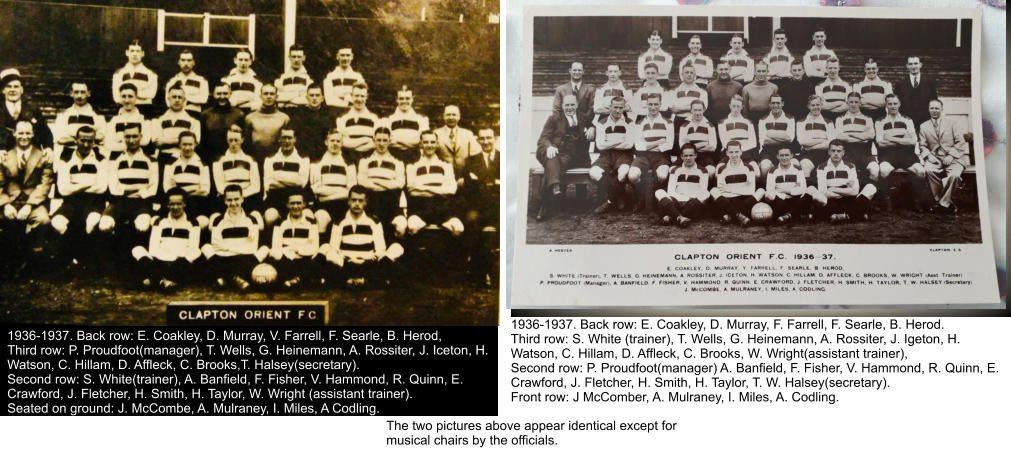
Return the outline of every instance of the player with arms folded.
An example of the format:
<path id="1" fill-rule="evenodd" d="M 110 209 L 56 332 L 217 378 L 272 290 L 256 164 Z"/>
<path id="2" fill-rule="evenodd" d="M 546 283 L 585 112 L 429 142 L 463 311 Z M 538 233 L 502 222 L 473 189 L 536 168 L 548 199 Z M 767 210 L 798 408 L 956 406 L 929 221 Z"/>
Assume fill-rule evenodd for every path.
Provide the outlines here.
<path id="1" fill-rule="evenodd" d="M 694 145 L 689 142 L 681 146 L 681 165 L 675 169 L 671 177 L 666 190 L 660 189 L 655 191 L 655 196 L 659 203 L 659 224 L 666 225 L 674 224 L 680 227 L 685 227 L 695 219 L 701 216 L 710 197 L 709 188 L 709 174 L 700 168 L 696 163 L 696 150 Z"/>
<path id="2" fill-rule="evenodd" d="M 716 186 L 710 192 L 721 215 L 721 224 L 729 224 L 735 220 L 742 226 L 748 226 L 751 220 L 749 216 L 752 208 L 765 194 L 764 190 L 756 188 L 758 173 L 756 169 L 742 161 L 742 147 L 740 141 L 729 141 L 726 150 L 727 162 L 719 165 L 716 172 Z"/>
<path id="3" fill-rule="evenodd" d="M 770 204 L 777 221 L 781 223 L 788 222 L 796 217 L 805 216 L 810 206 L 811 196 L 807 194 L 807 184 L 803 173 L 794 163 L 794 155 L 789 144 L 774 145 L 770 150 L 777 152 L 778 164 L 776 168 L 769 171 L 766 177 L 766 202 Z"/>
<path id="4" fill-rule="evenodd" d="M 603 213 L 623 209 L 628 205 L 626 197 L 631 191 L 631 186 L 628 182 L 628 172 L 633 159 L 633 150 L 635 139 L 635 122 L 624 114 L 625 101 L 616 97 L 611 100 L 611 111 L 609 115 L 599 117 L 595 123 L 596 145 L 600 156 L 592 164 L 589 173 L 590 178 L 601 185 L 599 190 L 604 197 L 604 202 L 593 211 L 596 213 Z"/>
<path id="5" fill-rule="evenodd" d="M 861 101 L 860 94 L 856 92 L 851 92 L 846 96 L 847 112 L 836 118 L 835 124 L 836 138 L 844 143 L 846 151 L 846 159 L 857 167 L 859 183 L 864 184 L 876 183 L 879 178 L 879 166 L 872 154 L 872 144 L 875 138 L 874 120 L 860 112 Z"/>
<path id="6" fill-rule="evenodd" d="M 816 166 L 827 161 L 827 150 L 830 141 L 835 138 L 835 130 L 832 124 L 828 123 L 821 114 L 822 98 L 817 95 L 811 95 L 808 99 L 808 114 L 804 119 L 797 121 L 797 140 L 801 148 L 800 157 L 800 165 L 806 178 L 810 178 Z"/>
<path id="7" fill-rule="evenodd" d="M 712 181 L 715 177 L 717 160 L 716 153 L 718 139 L 717 134 L 718 130 L 704 117 L 705 105 L 702 100 L 696 100 L 691 103 L 691 118 L 681 125 L 677 139 L 681 146 L 691 143 L 695 148 L 696 156 L 696 163 L 708 173 Z"/>
<path id="8" fill-rule="evenodd" d="M 355 185 L 350 190 L 348 196 L 348 211 L 341 221 L 334 224 L 329 243 L 320 247 L 320 253 L 326 255 L 327 260 L 336 267 L 338 276 L 344 280 L 348 287 L 360 287 L 366 285 L 368 278 L 376 277 L 386 280 L 393 268 L 394 262 L 402 256 L 405 251 L 397 242 L 387 246 L 382 225 L 365 213 L 368 190 L 361 185 Z"/>
<path id="9" fill-rule="evenodd" d="M 795 140 L 796 124 L 794 119 L 783 111 L 783 99 L 781 95 L 775 94 L 770 97 L 769 105 L 771 109 L 769 115 L 758 121 L 758 137 L 761 148 L 759 155 L 760 161 L 760 171 L 764 177 L 779 161 L 778 155 L 780 148 L 783 144 L 792 145 Z"/>
<path id="10" fill-rule="evenodd" d="M 910 181 L 914 195 L 912 205 L 915 211 L 920 209 L 920 200 L 923 194 L 926 171 L 924 167 L 916 153 L 917 139 L 912 120 L 900 113 L 900 102 L 897 96 L 890 94 L 885 97 L 886 115 L 875 122 L 876 143 L 879 163 L 881 195 L 889 212 L 894 208 L 891 198 L 891 175 L 897 169 L 904 169 L 912 174 Z"/>

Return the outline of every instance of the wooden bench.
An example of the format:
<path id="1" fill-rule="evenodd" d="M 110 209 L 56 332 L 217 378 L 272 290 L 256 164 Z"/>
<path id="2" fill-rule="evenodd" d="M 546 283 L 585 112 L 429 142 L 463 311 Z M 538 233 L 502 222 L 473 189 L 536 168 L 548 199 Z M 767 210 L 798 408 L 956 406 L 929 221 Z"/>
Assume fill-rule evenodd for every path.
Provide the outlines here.
<path id="1" fill-rule="evenodd" d="M 589 167 L 567 169 L 560 177 L 563 195 L 564 195 L 568 185 L 575 185 L 577 188 L 577 195 L 585 195 L 585 188 L 593 182 L 589 176 Z M 540 197 L 543 192 L 541 189 L 541 184 L 543 180 L 544 168 L 537 159 L 535 152 L 530 152 L 530 169 L 529 171 L 531 183 L 535 191 L 535 197 Z M 590 163 L 592 164 L 599 157 L 599 153 L 593 151 L 593 146 L 591 142 Z"/>

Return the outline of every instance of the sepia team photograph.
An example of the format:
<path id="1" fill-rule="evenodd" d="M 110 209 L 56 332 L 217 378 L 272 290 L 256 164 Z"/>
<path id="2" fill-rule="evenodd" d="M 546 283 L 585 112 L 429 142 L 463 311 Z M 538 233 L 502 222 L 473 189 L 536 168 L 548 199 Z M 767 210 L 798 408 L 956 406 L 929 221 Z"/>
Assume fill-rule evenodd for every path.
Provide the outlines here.
<path id="1" fill-rule="evenodd" d="M 1 319 L 12 322 L 95 324 L 164 324 L 166 305 L 173 302 L 321 301 L 329 304 L 331 324 L 496 325 L 498 317 L 499 203 L 499 24 L 498 1 L 178 1 L 172 2 L 103 0 L 67 2 L 4 0 L 0 2 L 0 59 L 0 282 Z"/>
<path id="2" fill-rule="evenodd" d="M 974 145 L 972 77 L 972 20 L 956 18 L 896 18 L 791 16 L 785 15 L 539 16 L 533 18 L 530 134 L 519 149 L 527 161 L 526 242 L 530 244 L 769 243 L 878 244 L 981 243 L 980 191 L 976 165 L 981 158 Z"/>

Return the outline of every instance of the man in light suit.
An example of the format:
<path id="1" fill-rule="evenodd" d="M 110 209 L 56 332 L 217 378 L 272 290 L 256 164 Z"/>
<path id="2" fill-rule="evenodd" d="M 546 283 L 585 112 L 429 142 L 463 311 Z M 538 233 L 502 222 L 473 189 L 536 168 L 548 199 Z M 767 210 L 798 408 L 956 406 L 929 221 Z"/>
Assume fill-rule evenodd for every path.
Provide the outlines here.
<path id="1" fill-rule="evenodd" d="M 481 151 L 473 132 L 460 126 L 461 114 L 460 108 L 455 105 L 447 105 L 444 109 L 443 117 L 445 125 L 435 130 L 442 152 L 441 156 L 443 160 L 450 162 L 454 165 L 454 175 L 459 178 L 469 156 Z"/>
<path id="2" fill-rule="evenodd" d="M 937 204 L 931 211 L 941 214 L 953 214 L 956 210 L 951 197 L 961 181 L 961 174 L 970 164 L 969 148 L 964 138 L 964 129 L 956 120 L 942 116 L 943 108 L 942 102 L 936 99 L 929 102 L 928 107 L 930 118 L 919 126 L 919 142 L 923 163 L 926 167 L 927 177 L 931 193 Z"/>
<path id="3" fill-rule="evenodd" d="M 46 229 L 49 222 L 48 197 L 53 184 L 53 168 L 51 152 L 33 145 L 34 129 L 30 121 L 18 121 L 14 132 L 15 148 L 0 153 L 0 223 L 5 236 L 0 247 L 0 258 L 3 258 L 3 264 L 16 264 L 28 261 L 29 251 L 39 246 L 37 239 L 40 234 L 39 229 Z"/>
<path id="4" fill-rule="evenodd" d="M 587 83 L 583 81 L 583 65 L 579 62 L 573 62 L 569 68 L 570 81 L 557 87 L 554 92 L 553 109 L 553 113 L 560 114 L 564 111 L 562 107 L 564 97 L 570 95 L 575 95 L 577 102 L 577 112 L 578 122 L 583 126 L 592 127 L 591 123 L 594 117 L 593 106 L 595 91 L 595 87 L 591 84 Z M 587 139 L 591 136 L 587 132 Z"/>

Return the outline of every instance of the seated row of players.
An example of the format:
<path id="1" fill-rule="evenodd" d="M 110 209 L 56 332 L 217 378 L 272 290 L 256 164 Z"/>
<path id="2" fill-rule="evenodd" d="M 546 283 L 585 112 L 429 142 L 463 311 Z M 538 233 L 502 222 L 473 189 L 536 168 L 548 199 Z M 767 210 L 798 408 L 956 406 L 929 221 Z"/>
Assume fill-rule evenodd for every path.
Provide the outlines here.
<path id="1" fill-rule="evenodd" d="M 833 140 L 843 141 L 849 160 L 855 164 L 862 184 L 876 183 L 889 209 L 890 174 L 900 167 L 914 174 L 913 186 L 919 196 L 926 175 L 939 212 L 952 212 L 951 194 L 969 160 L 968 147 L 958 124 L 942 116 L 943 105 L 938 99 L 930 102 L 930 120 L 921 124 L 919 144 L 912 120 L 899 113 L 900 103 L 895 95 L 887 95 L 887 115 L 875 122 L 861 112 L 861 96 L 852 91 L 846 96 L 847 112 L 831 122 L 822 117 L 822 96 L 811 95 L 808 100 L 809 113 L 798 122 L 783 111 L 783 98 L 776 93 L 770 97 L 770 113 L 759 121 L 757 133 L 751 121 L 742 115 L 743 97 L 731 97 L 728 116 L 715 127 L 704 117 L 705 103 L 697 99 L 691 102 L 688 118 L 679 123 L 662 116 L 662 96 L 653 93 L 646 98 L 647 114 L 634 120 L 625 111 L 625 99 L 617 95 L 610 98 L 610 112 L 597 118 L 587 132 L 594 140 L 600 157 L 591 165 L 576 113 L 577 99 L 571 95 L 566 97 L 562 115 L 549 118 L 538 142 L 538 159 L 545 167 L 543 206 L 537 216 L 542 219 L 550 212 L 551 202 L 561 196 L 560 175 L 565 169 L 590 166 L 589 176 L 603 185 L 607 198 L 598 211 L 622 209 L 630 202 L 636 206 L 650 205 L 651 191 L 664 186 L 672 166 L 677 164 L 676 146 L 695 145 L 697 162 L 714 182 L 717 165 L 726 162 L 725 148 L 733 140 L 742 146 L 742 159 L 759 174 L 758 180 L 765 178 L 777 163 L 778 147 L 786 143 L 797 153 L 794 161 L 809 182 L 816 168 L 828 160 L 829 143 Z M 872 154 L 872 145 L 877 147 L 877 159 Z"/>
<path id="2" fill-rule="evenodd" d="M 689 142 L 681 146 L 679 166 L 674 169 L 666 189 L 658 189 L 653 193 L 658 202 L 659 224 L 684 227 L 703 216 L 710 210 L 715 210 L 725 225 L 735 221 L 744 227 L 750 224 L 758 203 L 768 204 L 769 215 L 761 218 L 773 218 L 781 224 L 800 217 L 826 219 L 832 222 L 842 222 L 852 219 L 867 220 L 870 203 L 878 189 L 872 184 L 866 184 L 861 188 L 854 164 L 843 160 L 846 146 L 840 141 L 833 139 L 830 143 L 828 160 L 818 167 L 815 183 L 810 185 L 796 165 L 791 147 L 785 144 L 776 146 L 778 165 L 767 175 L 764 189 L 759 187 L 758 170 L 742 161 L 742 147 L 738 141 L 729 141 L 726 152 L 727 160 L 716 168 L 715 185 L 710 188 L 709 176 L 697 163 L 697 148 Z"/>
<path id="3" fill-rule="evenodd" d="M 332 221 L 346 214 L 348 191 L 359 184 L 375 196 L 375 207 L 384 225 L 394 230 L 397 237 L 417 233 L 430 224 L 448 229 L 457 237 L 465 231 L 461 215 L 481 233 L 497 225 L 498 154 L 494 148 L 494 134 L 490 129 L 480 130 L 482 152 L 469 158 L 460 178 L 456 179 L 452 164 L 439 158 L 438 134 L 428 130 L 421 134 L 422 153 L 417 161 L 406 166 L 389 153 L 391 130 L 379 126 L 370 139 L 375 146 L 373 153 L 356 163 L 345 160 L 341 147 L 346 136 L 335 128 L 328 134 L 325 154 L 315 163 L 297 153 L 295 133 L 292 128 L 282 128 L 280 149 L 265 161 L 261 187 L 258 163 L 242 151 L 242 129 L 234 125 L 227 135 L 228 150 L 209 169 L 196 153 L 197 137 L 187 130 L 179 134 L 179 158 L 159 172 L 156 162 L 141 146 L 143 124 L 123 128 L 124 151 L 106 160 L 94 146 L 97 133 L 89 125 L 78 128 L 73 153 L 54 161 L 50 153 L 32 145 L 33 127 L 29 122 L 20 122 L 16 132 L 17 148 L 2 153 L 5 167 L 0 172 L 1 200 L 7 220 L 25 222 L 30 230 L 49 223 L 48 195 L 55 178 L 57 196 L 63 200 L 50 219 L 53 230 L 62 235 L 74 230 L 74 238 L 98 231 L 110 232 L 117 228 L 117 244 L 129 245 L 150 228 L 156 209 L 153 198 L 161 191 L 179 190 L 188 197 L 190 215 L 201 229 L 211 224 L 213 210 L 230 187 L 237 189 L 252 210 L 268 226 L 280 220 L 290 195 L 296 193 L 318 209 L 309 215 L 320 233 L 327 231 Z M 64 253 L 71 259 L 89 249 L 68 238 L 62 241 Z M 459 200 L 451 200 L 461 185 L 465 192 Z"/>
<path id="4" fill-rule="evenodd" d="M 386 280 L 405 250 L 398 242 L 387 244 L 382 225 L 365 213 L 368 191 L 361 185 L 352 186 L 348 191 L 348 209 L 343 219 L 333 225 L 328 242 L 321 243 L 321 235 L 316 222 L 306 208 L 307 202 L 302 192 L 292 192 L 288 195 L 284 220 L 274 227 L 267 246 L 263 244 L 264 223 L 257 212 L 245 213 L 242 190 L 238 185 L 227 185 L 224 194 L 224 211 L 212 214 L 208 241 L 201 246 L 201 228 L 186 214 L 188 194 L 181 189 L 175 188 L 166 193 L 167 217 L 155 219 L 147 245 L 138 245 L 131 250 L 141 285 L 170 289 L 181 283 L 193 283 L 210 273 L 216 285 L 223 287 L 230 281 L 239 291 L 250 288 L 250 279 L 261 284 L 278 280 L 286 288 L 293 288 L 310 279 L 324 284 L 327 278 L 343 279 L 350 286 L 364 286 L 367 276 Z"/>

